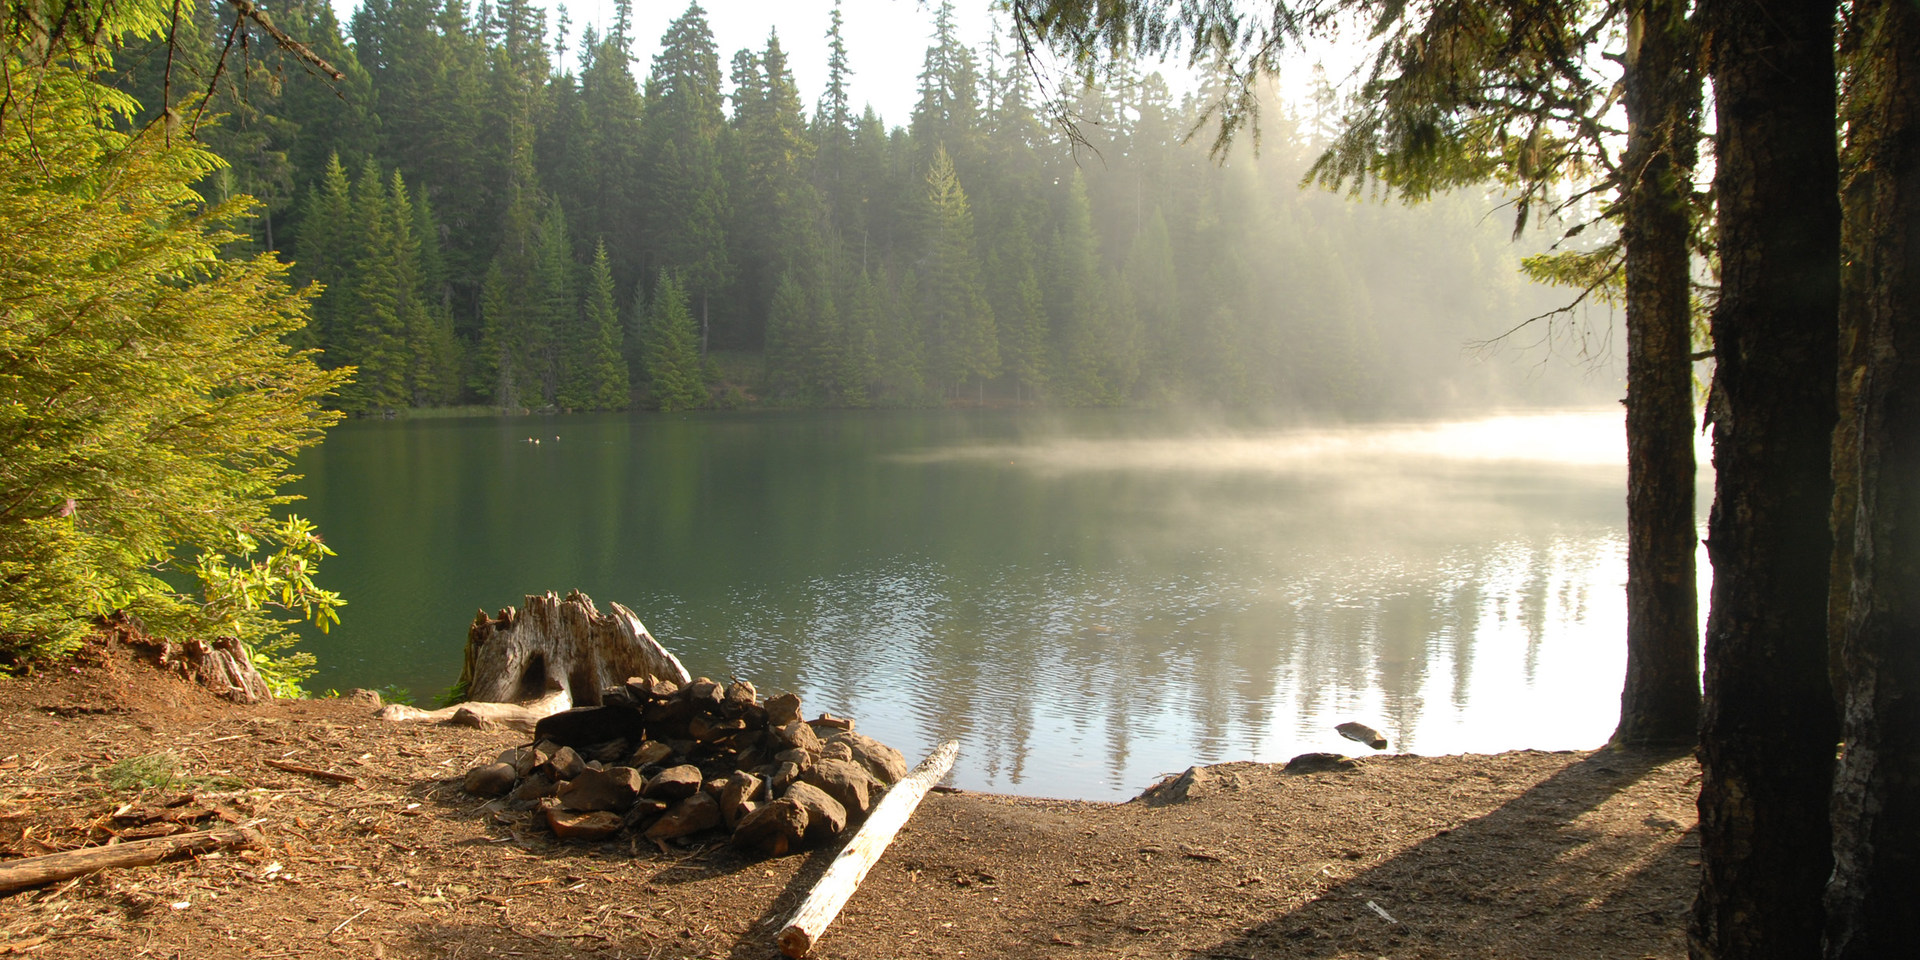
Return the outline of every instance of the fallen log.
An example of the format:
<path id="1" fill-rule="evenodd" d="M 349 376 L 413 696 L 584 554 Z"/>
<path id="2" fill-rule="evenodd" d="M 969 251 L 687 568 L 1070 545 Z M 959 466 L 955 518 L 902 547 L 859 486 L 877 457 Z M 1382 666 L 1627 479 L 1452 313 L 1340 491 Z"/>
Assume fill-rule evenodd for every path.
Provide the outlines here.
<path id="1" fill-rule="evenodd" d="M 275 769 L 309 776 L 334 782 L 349 784 L 358 784 L 357 777 L 350 774 L 338 773 L 318 768 L 271 759 L 266 759 L 265 764 Z"/>
<path id="2" fill-rule="evenodd" d="M 459 713 L 466 712 L 484 721 L 491 722 L 532 734 L 539 720 L 571 708 L 571 700 L 564 691 L 557 691 L 549 696 L 527 703 L 465 701 L 443 708 L 428 710 L 405 704 L 391 704 L 384 707 L 377 714 L 379 718 L 394 721 L 424 720 L 444 722 L 453 720 Z"/>
<path id="3" fill-rule="evenodd" d="M 958 753 L 958 741 L 946 741 L 884 795 L 867 820 L 838 855 L 776 938 L 785 956 L 796 959 L 806 956 L 931 788 L 949 771 Z"/>
<path id="4" fill-rule="evenodd" d="M 202 853 L 229 847 L 262 845 L 264 841 L 258 831 L 245 827 L 225 827 L 197 833 L 175 835 L 112 845 L 82 848 L 0 863 L 0 894 L 20 889 L 77 877 L 104 869 L 148 865 L 181 853 Z"/>
<path id="5" fill-rule="evenodd" d="M 633 612 L 617 602 L 603 615 L 588 596 L 575 590 L 563 600 L 554 593 L 526 596 L 522 610 L 507 607 L 491 618 L 481 610 L 470 627 L 461 676 L 456 686 L 461 700 L 445 708 L 430 711 L 399 704 L 385 707 L 378 716 L 390 720 L 450 720 L 463 709 L 478 719 L 529 730 L 544 717 L 579 706 L 600 706 L 602 691 L 636 677 L 667 680 L 683 686 L 693 679 L 676 657 L 655 640 Z"/>

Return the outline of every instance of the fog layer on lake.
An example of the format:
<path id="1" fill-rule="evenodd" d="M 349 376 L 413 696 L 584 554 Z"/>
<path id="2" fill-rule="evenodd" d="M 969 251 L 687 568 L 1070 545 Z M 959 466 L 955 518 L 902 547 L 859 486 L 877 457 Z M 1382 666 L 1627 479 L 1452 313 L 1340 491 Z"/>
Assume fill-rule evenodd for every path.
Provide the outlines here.
<path id="1" fill-rule="evenodd" d="M 963 788 L 1118 800 L 1189 764 L 1235 759 L 1280 760 L 1310 750 L 1368 751 L 1335 735 L 1334 724 L 1356 719 L 1381 729 L 1395 749 L 1424 753 L 1597 747 L 1613 729 L 1624 666 L 1624 442 L 1618 409 L 1505 415 L 1447 422 L 1282 427 L 1140 412 L 856 412 L 528 418 L 347 423 L 301 460 L 303 505 L 338 552 L 321 578 L 348 598 L 341 628 L 307 643 L 323 664 L 315 689 L 398 684 L 425 701 L 457 678 L 467 623 L 530 592 L 573 589 L 630 606 L 695 675 L 750 678 L 763 691 L 791 690 L 916 757 L 949 736 L 963 741 L 954 781 Z"/>

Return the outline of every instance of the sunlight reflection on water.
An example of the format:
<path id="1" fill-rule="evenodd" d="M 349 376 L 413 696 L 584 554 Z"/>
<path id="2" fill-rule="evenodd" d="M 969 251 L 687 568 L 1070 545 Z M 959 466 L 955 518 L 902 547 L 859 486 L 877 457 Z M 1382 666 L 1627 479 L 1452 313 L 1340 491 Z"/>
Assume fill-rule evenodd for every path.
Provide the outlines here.
<path id="1" fill-rule="evenodd" d="M 803 693 L 809 709 L 857 717 L 861 729 L 916 755 L 951 735 L 964 741 L 954 781 L 967 788 L 1116 800 L 1194 762 L 1283 759 L 1308 750 L 1368 751 L 1334 734 L 1334 724 L 1357 719 L 1379 728 L 1397 749 L 1424 753 L 1596 747 L 1613 729 L 1624 662 L 1624 444 L 1618 411 L 1575 411 L 1450 422 L 1245 431 L 1100 415 L 948 414 L 552 418 L 539 428 L 562 438 L 538 450 L 513 442 L 524 425 L 341 429 L 303 466 L 314 513 L 340 550 L 353 617 L 331 638 L 316 638 L 324 686 L 405 682 L 422 692 L 443 687 L 459 667 L 459 623 L 532 589 L 576 587 L 632 606 L 693 671 Z M 408 461 L 456 480 L 391 475 Z M 541 503 L 540 525 L 527 524 L 521 506 Z M 466 537 L 473 526 L 516 537 Z"/>

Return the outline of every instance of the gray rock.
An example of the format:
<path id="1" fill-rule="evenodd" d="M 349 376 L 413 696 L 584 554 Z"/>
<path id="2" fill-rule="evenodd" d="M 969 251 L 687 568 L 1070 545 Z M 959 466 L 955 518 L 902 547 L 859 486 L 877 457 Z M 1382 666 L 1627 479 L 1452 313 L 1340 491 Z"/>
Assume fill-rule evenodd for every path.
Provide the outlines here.
<path id="1" fill-rule="evenodd" d="M 862 819 L 871 808 L 874 787 L 879 785 L 863 766 L 849 760 L 821 759 L 801 775 L 801 781 L 819 788 L 841 803 L 851 819 Z"/>
<path id="2" fill-rule="evenodd" d="M 850 749 L 853 759 L 862 764 L 881 783 L 890 785 L 898 782 L 908 774 L 910 768 L 902 754 L 897 750 L 875 739 L 862 734 L 847 731 L 832 735 L 827 742 L 844 744 Z"/>
<path id="3" fill-rule="evenodd" d="M 1336 726 L 1336 730 L 1342 737 L 1366 744 L 1376 750 L 1385 749 L 1388 745 L 1388 740 L 1372 727 L 1358 722 L 1345 722 Z"/>
<path id="4" fill-rule="evenodd" d="M 1298 774 L 1357 770 L 1361 764 L 1351 758 L 1333 753 L 1316 752 L 1298 755 L 1288 762 L 1283 769 L 1284 774 Z"/>
<path id="5" fill-rule="evenodd" d="M 642 742 L 633 752 L 628 759 L 629 766 L 650 766 L 664 762 L 673 756 L 673 750 L 667 745 L 655 740 L 648 740 Z"/>
<path id="6" fill-rule="evenodd" d="M 671 802 L 681 800 L 700 792 L 703 781 L 700 769 L 690 764 L 683 764 L 662 771 L 647 782 L 641 793 L 648 798 L 664 800 Z"/>
<path id="7" fill-rule="evenodd" d="M 375 710 L 381 709 L 384 705 L 381 695 L 376 691 L 363 688 L 353 688 L 342 695 L 342 699 Z"/>
<path id="8" fill-rule="evenodd" d="M 1148 788 L 1139 797 L 1150 806 L 1160 806 L 1198 800 L 1217 790 L 1217 778 L 1205 768 L 1196 766 L 1189 768 L 1179 776 L 1166 778 Z"/>
<path id="9" fill-rule="evenodd" d="M 723 820 L 729 828 L 737 828 L 739 821 L 747 814 L 749 806 L 761 796 L 764 784 L 760 777 L 743 771 L 735 771 L 726 781 L 719 797 Z"/>
<path id="10" fill-rule="evenodd" d="M 607 764 L 617 763 L 627 756 L 629 749 L 629 741 L 623 738 L 593 745 L 587 749 L 587 756 L 592 760 Z"/>
<path id="11" fill-rule="evenodd" d="M 783 761 L 776 764 L 774 771 L 768 779 L 770 789 L 775 793 L 783 793 L 789 786 L 800 778 L 802 771 L 798 765 L 792 762 Z"/>
<path id="12" fill-rule="evenodd" d="M 570 747 L 561 747 L 552 753 L 548 762 L 549 769 L 556 780 L 569 780 L 577 776 L 586 769 L 585 761 Z"/>
<path id="13" fill-rule="evenodd" d="M 758 851 L 776 856 L 784 854 L 799 845 L 807 832 L 809 815 L 799 802 L 789 798 L 782 798 L 758 806 L 750 813 L 744 815 L 736 826 L 731 841 L 738 848 Z"/>
<path id="14" fill-rule="evenodd" d="M 785 693 L 768 699 L 764 704 L 767 711 L 767 724 L 776 729 L 783 728 L 788 724 L 800 719 L 801 701 L 797 694 Z"/>
<path id="15" fill-rule="evenodd" d="M 503 762 L 494 762 L 476 766 L 467 773 L 463 785 L 464 789 L 469 793 L 480 796 L 498 796 L 506 794 L 513 789 L 517 778 L 515 769 L 511 764 Z"/>
<path id="16" fill-rule="evenodd" d="M 645 783 L 644 779 L 636 769 L 629 767 L 614 767 L 603 771 L 588 771 L 560 786 L 555 792 L 566 809 L 574 811 L 603 811 L 624 812 L 631 807 Z"/>
<path id="17" fill-rule="evenodd" d="M 806 811 L 808 819 L 806 835 L 807 839 L 817 841 L 829 840 L 837 836 L 846 828 L 847 814 L 845 807 L 837 800 L 817 787 L 804 782 L 796 782 L 787 789 L 784 799 L 793 801 Z"/>
<path id="18" fill-rule="evenodd" d="M 673 806 L 645 831 L 645 836 L 651 840 L 672 839 L 715 827 L 722 823 L 718 803 L 709 795 L 703 792 L 697 792 Z"/>
<path id="19" fill-rule="evenodd" d="M 540 800 L 553 796 L 556 790 L 556 784 L 546 773 L 534 772 L 521 781 L 508 796 L 510 804 L 514 809 L 527 809 L 537 804 Z"/>
<path id="20" fill-rule="evenodd" d="M 758 699 L 757 689 L 752 683 L 742 680 L 736 680 L 725 687 L 725 699 L 731 708 L 742 709 L 757 703 Z"/>
<path id="21" fill-rule="evenodd" d="M 511 765 L 515 768 L 516 778 L 523 778 L 528 775 L 537 764 L 532 762 L 532 755 L 534 751 L 530 748 L 511 748 L 500 752 L 495 761 Z"/>
<path id="22" fill-rule="evenodd" d="M 620 815 L 604 811 L 579 813 L 569 812 L 557 807 L 549 807 L 544 810 L 548 824 L 554 834 L 562 839 L 592 841 L 606 839 L 621 829 L 624 823 Z"/>
<path id="23" fill-rule="evenodd" d="M 666 811 L 671 805 L 663 801 L 647 799 L 638 799 L 626 814 L 623 822 L 628 829 L 643 830 Z"/>
<path id="24" fill-rule="evenodd" d="M 696 709 L 715 709 L 725 700 L 725 689 L 723 685 L 706 677 L 694 679 L 687 687 L 687 697 Z"/>
<path id="25" fill-rule="evenodd" d="M 796 720 L 778 728 L 776 735 L 779 741 L 788 747 L 803 750 L 812 755 L 817 756 L 824 744 L 812 727 L 804 722 Z"/>

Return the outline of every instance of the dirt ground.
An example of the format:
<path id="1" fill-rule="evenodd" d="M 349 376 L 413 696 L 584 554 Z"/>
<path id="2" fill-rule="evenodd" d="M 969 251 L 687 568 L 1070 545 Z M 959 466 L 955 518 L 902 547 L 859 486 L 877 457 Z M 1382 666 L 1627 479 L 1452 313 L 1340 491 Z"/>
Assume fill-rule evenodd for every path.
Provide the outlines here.
<path id="1" fill-rule="evenodd" d="M 241 823 L 259 830 L 267 846 L 95 874 L 0 896 L 0 953 L 63 958 L 774 958 L 774 935 L 836 852 L 827 848 L 761 861 L 709 843 L 662 852 L 635 842 L 570 845 L 459 788 L 468 767 L 526 739 L 513 731 L 377 721 L 365 702 L 320 699 L 238 707 L 124 659 L 101 657 L 0 683 L 0 862 L 160 831 Z M 1680 957 L 1697 865 L 1695 762 L 1682 756 L 1524 752 L 1487 756 L 1373 756 L 1347 772 L 1284 774 L 1274 765 L 1235 762 L 1206 768 L 1180 802 L 1091 803 L 950 792 L 931 794 L 820 942 L 813 956 L 835 958 L 934 956 L 1109 958 Z M 102 773 L 119 760 L 168 753 L 196 783 L 141 791 L 108 787 Z M 351 784 L 273 768 L 270 760 L 352 775 Z"/>

